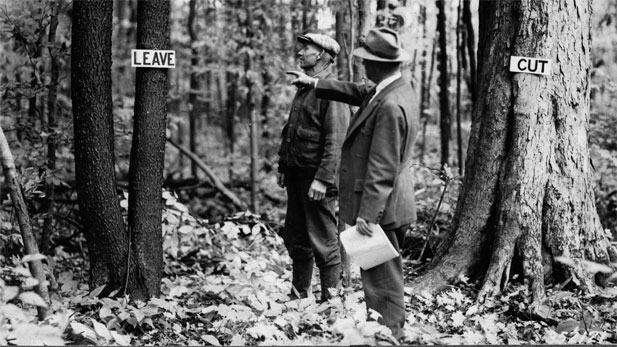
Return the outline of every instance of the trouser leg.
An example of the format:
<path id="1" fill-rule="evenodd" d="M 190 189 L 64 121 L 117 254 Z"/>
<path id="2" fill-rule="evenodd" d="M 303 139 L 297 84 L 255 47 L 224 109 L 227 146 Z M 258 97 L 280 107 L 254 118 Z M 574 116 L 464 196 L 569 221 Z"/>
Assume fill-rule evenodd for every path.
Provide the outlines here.
<path id="1" fill-rule="evenodd" d="M 335 213 L 336 195 L 330 195 L 319 201 L 313 201 L 308 198 L 308 194 L 312 180 L 307 180 L 303 182 L 302 193 L 303 205 L 308 233 L 309 241 L 314 254 L 315 262 L 320 271 L 321 293 L 321 300 L 328 300 L 331 296 L 327 288 L 336 288 L 341 277 L 341 258 L 339 246 L 337 223 Z"/>
<path id="2" fill-rule="evenodd" d="M 378 312 L 382 316 L 379 322 L 389 327 L 397 339 L 403 337 L 403 328 L 405 320 L 404 290 L 402 260 L 401 255 L 373 268 L 366 270 L 361 270 L 361 276 L 364 290 L 367 309 L 372 309 Z M 384 231 L 394 248 L 398 250 L 404 236 L 404 228 L 392 230 L 386 230 Z"/>
<path id="3" fill-rule="evenodd" d="M 321 299 L 323 301 L 329 300 L 332 296 L 329 290 L 330 288 L 335 289 L 337 288 L 341 279 L 341 263 L 338 264 L 320 268 Z"/>
<path id="4" fill-rule="evenodd" d="M 314 260 L 313 252 L 308 235 L 307 224 L 304 211 L 302 195 L 302 185 L 296 180 L 287 179 L 286 183 L 288 196 L 287 209 L 283 233 L 283 237 L 285 245 L 292 260 L 292 282 L 293 288 L 291 293 L 292 297 L 307 297 L 310 290 Z"/>

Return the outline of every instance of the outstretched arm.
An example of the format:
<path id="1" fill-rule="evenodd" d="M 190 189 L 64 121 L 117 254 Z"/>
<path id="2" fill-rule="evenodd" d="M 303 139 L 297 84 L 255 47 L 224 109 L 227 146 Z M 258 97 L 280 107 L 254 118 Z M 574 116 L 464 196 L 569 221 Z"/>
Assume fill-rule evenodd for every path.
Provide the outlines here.
<path id="1" fill-rule="evenodd" d="M 368 95 L 371 88 L 363 84 L 358 84 L 351 82 L 347 82 L 330 79 L 325 79 L 319 80 L 309 76 L 299 71 L 287 71 L 286 73 L 296 77 L 290 83 L 300 88 L 315 88 L 317 97 L 320 98 L 336 101 L 357 106 L 361 105 L 365 97 Z"/>

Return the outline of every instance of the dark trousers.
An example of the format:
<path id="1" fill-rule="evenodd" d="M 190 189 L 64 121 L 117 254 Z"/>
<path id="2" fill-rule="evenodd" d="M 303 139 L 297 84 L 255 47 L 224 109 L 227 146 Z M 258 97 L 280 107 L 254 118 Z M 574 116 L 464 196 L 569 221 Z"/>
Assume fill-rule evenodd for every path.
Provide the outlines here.
<path id="1" fill-rule="evenodd" d="M 293 262 L 294 274 L 293 285 L 302 296 L 308 292 L 312 275 L 313 261 L 320 270 L 340 264 L 341 260 L 340 256 L 337 225 L 335 213 L 336 194 L 329 194 L 320 201 L 309 200 L 308 194 L 313 178 L 303 178 L 287 177 L 286 182 L 288 199 L 286 216 L 283 234 L 285 245 Z"/>
<path id="2" fill-rule="evenodd" d="M 382 317 L 379 322 L 389 327 L 393 331 L 393 336 L 399 339 L 403 336 L 403 328 L 406 317 L 405 312 L 402 258 L 399 254 L 399 256 L 382 264 L 367 270 L 361 270 L 361 274 L 367 309 L 372 309 L 380 313 Z M 402 245 L 407 226 L 392 230 L 383 230 L 396 250 L 400 250 L 400 245 Z"/>

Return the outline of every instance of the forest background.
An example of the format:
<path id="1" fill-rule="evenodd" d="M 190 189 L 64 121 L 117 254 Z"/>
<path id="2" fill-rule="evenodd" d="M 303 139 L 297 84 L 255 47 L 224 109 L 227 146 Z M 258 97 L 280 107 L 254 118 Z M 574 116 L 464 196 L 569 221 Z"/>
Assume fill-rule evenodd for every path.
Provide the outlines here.
<path id="1" fill-rule="evenodd" d="M 169 47 L 177 52 L 177 67 L 168 71 L 167 134 L 164 169 L 164 227 L 165 273 L 163 293 L 167 298 L 134 305 L 120 299 L 99 299 L 88 290 L 87 254 L 76 198 L 71 89 L 71 2 L 26 1 L 0 3 L 2 127 L 7 137 L 40 250 L 47 255 L 46 266 L 52 277 L 52 315 L 35 330 L 28 304 L 43 305 L 30 291 L 36 281 L 24 266 L 23 245 L 11 199 L 4 193 L 0 238 L 3 300 L 2 325 L 7 328 L 0 342 L 15 343 L 53 342 L 118 343 L 255 344 L 287 341 L 336 343 L 353 341 L 348 321 L 338 320 L 334 328 L 330 326 L 336 312 L 325 313 L 316 303 L 300 303 L 295 307 L 282 307 L 274 301 L 284 292 L 288 271 L 282 245 L 276 234 L 284 217 L 285 193 L 276 185 L 275 172 L 280 135 L 294 91 L 284 71 L 295 68 L 296 34 L 319 31 L 338 38 L 344 49 L 336 68 L 340 79 L 361 79 L 361 72 L 345 57 L 355 40 L 339 33 L 353 34 L 355 24 L 341 29 L 347 18 L 348 1 L 199 1 L 171 1 Z M 472 33 L 478 34 L 477 1 L 467 2 L 471 13 L 467 27 L 458 1 L 444 1 L 446 46 L 439 46 L 438 5 L 433 1 L 366 1 L 369 24 L 392 26 L 401 32 L 404 45 L 414 59 L 403 68 L 407 77 L 422 96 L 422 130 L 415 147 L 419 220 L 406 253 L 409 281 L 423 268 L 452 221 L 470 128 L 473 89 L 473 63 L 467 44 Z M 576 307 L 574 317 L 559 320 L 556 331 L 547 328 L 555 319 L 555 313 L 524 318 L 511 313 L 471 314 L 473 286 L 464 284 L 447 295 L 415 298 L 419 314 L 407 334 L 409 342 L 511 342 L 515 339 L 538 342 L 609 342 L 615 336 L 593 334 L 585 322 L 597 320 L 600 328 L 609 318 L 600 306 L 594 308 L 568 297 Z M 607 1 L 595 1 L 592 22 L 591 111 L 589 137 L 595 181 L 595 202 L 603 227 L 613 235 L 617 232 L 617 120 L 615 114 L 617 83 L 617 5 Z M 112 91 L 114 126 L 115 172 L 122 205 L 126 210 L 135 97 L 135 70 L 130 63 L 130 50 L 136 46 L 136 1 L 114 1 L 112 41 Z M 335 311 L 362 312 L 352 300 L 358 292 L 351 292 Z M 359 325 L 355 316 L 351 325 L 370 341 L 377 327 Z M 526 303 L 525 289 L 513 287 L 508 299 Z M 425 313 L 434 309 L 441 310 L 446 323 L 438 326 L 439 316 Z M 504 325 L 496 330 L 488 326 L 498 321 Z M 283 311 L 285 322 L 274 321 Z M 276 283 L 275 290 L 265 291 L 269 284 Z"/>

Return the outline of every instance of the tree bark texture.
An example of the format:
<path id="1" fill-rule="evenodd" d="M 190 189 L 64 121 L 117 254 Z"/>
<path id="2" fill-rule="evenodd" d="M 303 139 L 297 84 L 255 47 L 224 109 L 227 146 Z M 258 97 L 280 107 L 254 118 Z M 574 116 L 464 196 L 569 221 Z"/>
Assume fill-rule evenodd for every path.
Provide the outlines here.
<path id="1" fill-rule="evenodd" d="M 529 281 L 534 299 L 539 300 L 544 297 L 544 265 L 551 265 L 553 281 L 563 281 L 571 276 L 573 283 L 586 292 L 592 293 L 597 289 L 592 275 L 584 272 L 582 259 L 603 263 L 615 260 L 615 251 L 610 245 L 600 224 L 595 205 L 587 140 L 589 114 L 590 24 L 590 3 L 571 0 L 518 1 L 482 2 L 479 9 L 481 16 L 478 75 L 478 101 L 474 108 L 465 176 L 453 222 L 453 232 L 444 242 L 433 268 L 417 281 L 416 288 L 437 288 L 462 273 L 485 272 L 484 282 L 479 295 L 479 299 L 498 293 L 508 281 L 514 253 L 518 252 L 523 274 Z M 553 62 L 553 72 L 548 76 L 510 73 L 508 60 L 512 56 L 549 57 Z M 574 260 L 575 266 L 565 266 L 557 263 L 543 264 L 542 249 L 551 256 L 563 256 Z M 487 264 L 480 259 L 491 259 Z"/>
<path id="2" fill-rule="evenodd" d="M 196 71 L 200 61 L 199 54 L 199 50 L 193 43 L 197 41 L 197 34 L 195 31 L 196 0 L 189 0 L 189 6 L 188 29 L 191 45 L 191 58 L 190 89 L 188 98 L 189 108 L 189 148 L 191 152 L 198 153 L 196 140 L 197 132 L 198 119 L 201 112 L 201 104 L 198 100 L 197 94 L 201 88 L 201 84 Z M 195 163 L 191 161 L 191 173 L 193 177 L 197 177 L 197 167 Z"/>
<path id="3" fill-rule="evenodd" d="M 350 20 L 347 18 L 351 16 L 350 10 L 343 4 L 339 4 L 335 15 L 336 21 L 336 40 L 339 44 L 341 48 L 340 53 L 336 56 L 337 64 L 336 62 L 338 77 L 339 80 L 350 81 L 351 79 L 349 65 L 350 46 L 352 42 L 350 35 Z"/>
<path id="4" fill-rule="evenodd" d="M 436 0 L 436 4 L 438 9 L 437 22 L 437 27 L 439 38 L 439 81 L 440 91 L 439 95 L 440 105 L 440 132 L 441 154 L 441 164 L 447 164 L 449 160 L 449 148 L 451 136 L 451 121 L 449 99 L 449 80 L 447 43 L 446 18 L 445 0 Z"/>
<path id="5" fill-rule="evenodd" d="M 114 162 L 114 137 L 111 90 L 111 63 L 112 1 L 75 1 L 73 5 L 71 60 L 71 76 L 73 112 L 76 182 L 80 213 L 88 248 L 90 263 L 90 275 L 89 284 L 91 289 L 108 283 L 112 289 L 120 288 L 125 274 L 128 242 L 115 185 Z"/>
<path id="6" fill-rule="evenodd" d="M 33 231 L 31 222 L 28 211 L 17 176 L 14 159 L 5 136 L 4 132 L 0 127 L 0 161 L 1 161 L 5 179 L 5 183 L 8 189 L 14 208 L 21 233 L 24 246 L 25 253 L 29 255 L 35 255 L 39 253 L 36 238 Z M 50 302 L 44 269 L 42 262 L 38 259 L 29 261 L 29 268 L 32 275 L 39 283 L 35 286 L 35 291 L 46 303 Z M 45 320 L 47 313 L 47 307 L 43 306 L 37 306 L 37 314 L 39 320 Z"/>
<path id="7" fill-rule="evenodd" d="M 361 47 L 363 44 L 367 34 L 371 27 L 370 18 L 370 0 L 357 0 L 358 9 L 357 26 L 356 25 L 357 30 L 355 30 L 356 35 L 354 39 L 356 40 L 355 47 Z M 353 59 L 353 80 L 356 82 L 361 82 L 365 78 L 364 73 L 364 69 L 362 63 L 360 59 Z"/>
<path id="8" fill-rule="evenodd" d="M 456 119 L 457 141 L 457 153 L 458 169 L 459 175 L 463 175 L 464 162 L 463 159 L 462 133 L 461 126 L 461 77 L 464 52 L 464 42 L 461 42 L 461 32 L 462 0 L 459 0 L 458 12 L 457 14 L 456 37 L 456 54 L 457 58 L 456 79 Z"/>
<path id="9" fill-rule="evenodd" d="M 55 189 L 53 177 L 56 169 L 57 125 L 57 94 L 59 79 L 59 64 L 58 51 L 56 47 L 56 32 L 58 25 L 59 3 L 53 3 L 50 18 L 48 38 L 50 61 L 50 82 L 47 101 L 47 117 L 45 127 L 46 131 L 49 135 L 47 142 L 47 159 L 46 192 L 43 204 L 43 211 L 47 214 L 44 220 L 41 234 L 40 247 L 42 253 L 46 253 L 49 248 L 51 235 L 53 231 L 53 209 Z"/>
<path id="10" fill-rule="evenodd" d="M 471 96 L 472 104 L 476 102 L 477 88 L 477 76 L 476 57 L 475 36 L 472 19 L 472 15 L 470 3 L 470 0 L 463 0 L 463 11 L 462 18 L 465 28 L 464 32 L 467 39 L 467 50 L 469 57 L 469 89 Z"/>
<path id="11" fill-rule="evenodd" d="M 131 237 L 131 252 L 137 263 L 137 268 L 129 284 L 129 291 L 135 299 L 145 299 L 159 296 L 162 276 L 163 262 L 162 235 L 162 204 L 161 193 L 163 178 L 167 107 L 166 103 L 169 84 L 166 69 L 139 68 L 136 73 L 136 90 L 135 109 L 129 178 L 129 229 Z M 138 23 L 137 32 L 137 49 L 165 50 L 169 48 L 169 19 L 170 3 L 166 0 L 138 1 L 137 14 Z"/>

